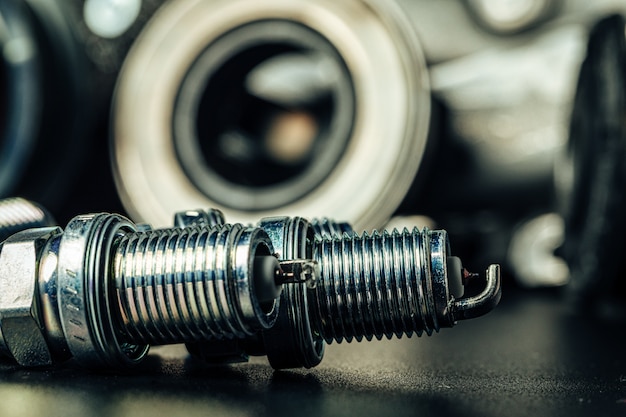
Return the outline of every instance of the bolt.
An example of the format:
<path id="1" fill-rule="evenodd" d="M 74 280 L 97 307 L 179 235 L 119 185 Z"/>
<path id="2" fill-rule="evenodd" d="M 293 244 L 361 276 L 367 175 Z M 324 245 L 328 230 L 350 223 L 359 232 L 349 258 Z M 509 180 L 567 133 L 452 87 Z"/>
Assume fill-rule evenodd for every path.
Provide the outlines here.
<path id="1" fill-rule="evenodd" d="M 275 325 L 250 338 L 220 348 L 213 343 L 188 344 L 188 349 L 194 356 L 210 361 L 237 357 L 244 361 L 252 354 L 266 355 L 274 368 L 313 367 L 320 363 L 323 357 L 325 343 L 398 336 L 436 332 L 443 327 L 453 327 L 456 321 L 477 317 L 493 309 L 499 301 L 501 293 L 499 268 L 496 264 L 489 267 L 484 290 L 476 296 L 463 298 L 464 286 L 470 273 L 463 269 L 458 258 L 451 256 L 446 231 L 406 230 L 358 235 L 352 231 L 350 225 L 325 219 L 310 222 L 301 218 L 276 217 L 263 219 L 258 225 L 265 230 L 272 241 L 280 259 L 314 259 L 320 269 L 314 286 L 285 285 L 282 291 L 278 315 Z"/>
<path id="2" fill-rule="evenodd" d="M 59 228 L 34 229 L 17 233 L 6 240 L 0 248 L 0 329 L 3 333 L 0 350 L 25 366 L 45 365 L 72 357 L 86 367 L 127 367 L 140 362 L 146 355 L 149 345 L 208 340 L 229 340 L 252 336 L 260 330 L 271 327 L 277 315 L 281 282 L 291 278 L 283 276 L 270 239 L 262 229 L 237 225 L 178 228 L 140 232 L 130 220 L 118 215 L 102 213 L 74 217 L 63 231 Z M 27 360 L 21 352 L 28 348 L 19 335 L 22 330 L 38 334 L 38 356 Z M 14 291 L 22 300 L 17 311 L 11 302 L 9 290 L 16 287 L 25 291 Z"/>
<path id="3" fill-rule="evenodd" d="M 0 199 L 0 242 L 4 241 L 8 237 L 17 232 L 31 228 L 51 226 L 56 225 L 53 217 L 45 209 L 30 201 L 19 197 Z"/>

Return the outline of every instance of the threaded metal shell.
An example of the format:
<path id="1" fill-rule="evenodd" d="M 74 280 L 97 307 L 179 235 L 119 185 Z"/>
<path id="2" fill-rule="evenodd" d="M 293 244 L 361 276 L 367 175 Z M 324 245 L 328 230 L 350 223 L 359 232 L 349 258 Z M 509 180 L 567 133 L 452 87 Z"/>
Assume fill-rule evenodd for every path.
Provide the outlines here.
<path id="1" fill-rule="evenodd" d="M 262 230 L 235 225 L 224 225 L 207 228 L 190 228 L 158 230 L 144 233 L 130 233 L 121 238 L 115 250 L 113 271 L 121 320 L 127 338 L 134 343 L 165 344 L 200 340 L 244 337 L 271 325 L 273 311 L 263 311 L 256 300 L 252 281 L 252 259 L 261 246 L 263 254 L 268 256 L 272 250 L 270 241 Z"/>
<path id="2" fill-rule="evenodd" d="M 321 276 L 317 283 L 315 300 L 311 300 L 311 317 L 317 330 L 327 342 L 347 340 L 346 341 L 387 337 L 426 333 L 430 335 L 433 330 L 438 331 L 440 327 L 438 305 L 443 300 L 435 300 L 436 293 L 446 295 L 445 288 L 443 293 L 432 289 L 435 284 L 431 275 L 431 234 L 440 232 L 420 231 L 416 229 L 399 232 L 394 229 L 390 235 L 388 232 L 358 235 L 328 236 L 316 240 L 315 258 L 321 267 Z"/>
<path id="3" fill-rule="evenodd" d="M 50 214 L 41 207 L 25 199 L 16 197 L 0 200 L 0 242 L 12 235 L 20 231 L 32 228 L 51 226 L 55 225 L 54 220 Z"/>

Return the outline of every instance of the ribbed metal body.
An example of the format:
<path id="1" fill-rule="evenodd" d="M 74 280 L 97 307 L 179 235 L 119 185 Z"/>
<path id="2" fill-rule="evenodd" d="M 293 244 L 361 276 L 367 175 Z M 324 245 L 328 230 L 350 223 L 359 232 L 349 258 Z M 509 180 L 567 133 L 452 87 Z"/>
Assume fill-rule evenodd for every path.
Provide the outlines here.
<path id="1" fill-rule="evenodd" d="M 317 283 L 315 298 L 309 300 L 311 319 L 316 330 L 329 344 L 332 340 L 336 342 L 376 338 L 420 334 L 424 331 L 430 334 L 441 326 L 436 297 L 444 295 L 432 288 L 437 284 L 431 275 L 431 234 L 436 232 L 405 229 L 401 232 L 397 231 L 358 235 L 354 233 L 341 236 L 325 236 L 316 240 L 314 254 L 315 259 L 321 267 L 321 276 Z"/>
<path id="2" fill-rule="evenodd" d="M 271 246 L 268 239 L 255 239 L 253 235 L 258 234 L 259 229 L 246 228 L 240 225 L 223 225 L 213 227 L 158 230 L 144 233 L 128 233 L 120 239 L 115 250 L 112 271 L 118 298 L 120 319 L 127 341 L 134 343 L 161 344 L 224 338 L 242 338 L 270 325 L 271 318 L 256 305 L 251 282 L 251 256 L 258 248 L 258 241 Z M 269 255 L 271 248 L 263 246 L 263 254 Z"/>
<path id="3" fill-rule="evenodd" d="M 0 242 L 17 232 L 32 228 L 50 226 L 54 226 L 54 220 L 50 214 L 41 207 L 23 198 L 9 198 L 0 200 Z"/>

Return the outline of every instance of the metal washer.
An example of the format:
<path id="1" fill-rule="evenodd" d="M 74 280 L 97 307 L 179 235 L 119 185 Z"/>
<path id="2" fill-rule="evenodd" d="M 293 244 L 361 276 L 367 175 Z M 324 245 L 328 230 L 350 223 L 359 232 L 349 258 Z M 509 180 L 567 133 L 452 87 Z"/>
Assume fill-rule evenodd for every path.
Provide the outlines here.
<path id="1" fill-rule="evenodd" d="M 101 213 L 78 216 L 72 219 L 65 229 L 59 248 L 59 265 L 65 266 L 58 271 L 58 299 L 61 322 L 69 348 L 74 358 L 82 365 L 89 367 L 103 368 L 110 367 L 121 368 L 138 364 L 148 352 L 148 346 L 126 344 L 119 340 L 113 322 L 115 315 L 111 307 L 111 295 L 107 280 L 109 265 L 105 260 L 106 253 L 121 233 L 136 231 L 134 225 L 122 216 Z"/>

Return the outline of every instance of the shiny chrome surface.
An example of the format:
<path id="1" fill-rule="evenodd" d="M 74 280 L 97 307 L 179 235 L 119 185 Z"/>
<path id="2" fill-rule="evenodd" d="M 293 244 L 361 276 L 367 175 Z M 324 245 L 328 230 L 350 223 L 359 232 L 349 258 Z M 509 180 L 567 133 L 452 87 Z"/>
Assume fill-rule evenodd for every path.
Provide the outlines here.
<path id="1" fill-rule="evenodd" d="M 322 359 L 325 343 L 430 333 L 444 327 L 452 327 L 456 321 L 480 316 L 495 308 L 501 295 L 499 267 L 494 264 L 488 269 L 486 286 L 479 295 L 463 298 L 463 286 L 472 275 L 463 270 L 459 259 L 451 256 L 446 232 L 413 229 L 360 235 L 346 232 L 351 226 L 326 220 L 320 233 L 304 218 L 275 217 L 262 219 L 257 227 L 216 223 L 224 220 L 221 216 L 197 210 L 178 214 L 174 220 L 188 227 L 138 231 L 136 225 L 122 216 L 105 213 L 76 216 L 65 228 L 39 228 L 21 232 L 6 240 L 0 252 L 0 351 L 25 366 L 39 366 L 73 357 L 80 365 L 96 368 L 125 368 L 141 362 L 151 345 L 186 342 L 189 351 L 204 360 L 221 363 L 246 361 L 249 355 L 267 355 L 274 368 L 315 367 Z"/>
<path id="2" fill-rule="evenodd" d="M 46 209 L 35 203 L 19 197 L 0 199 L 0 242 L 17 232 L 31 228 L 51 226 L 56 225 L 52 216 Z"/>
<path id="3" fill-rule="evenodd" d="M 425 332 L 429 335 L 443 327 L 452 327 L 456 321 L 450 314 L 449 305 L 452 299 L 448 289 L 447 274 L 444 266 L 447 256 L 447 235 L 444 231 L 414 230 L 410 232 L 406 229 L 401 232 L 397 231 L 339 237 L 325 237 L 315 242 L 315 258 L 321 266 L 321 277 L 318 284 L 311 313 L 315 328 L 327 342 L 379 339 Z"/>
<path id="4" fill-rule="evenodd" d="M 194 228 L 176 229 L 130 234 L 121 238 L 114 253 L 112 274 L 117 294 L 119 312 L 124 331 L 129 339 L 150 344 L 166 344 L 215 338 L 239 338 L 252 335 L 261 329 L 269 328 L 275 320 L 276 310 L 274 305 L 264 306 L 256 299 L 253 265 L 254 256 L 269 256 L 272 252 L 271 242 L 262 230 L 235 224 L 210 228 Z"/>
<path id="5" fill-rule="evenodd" d="M 250 336 L 272 325 L 276 317 L 279 302 L 281 271 L 270 241 L 263 229 L 236 225 L 179 228 L 140 232 L 134 223 L 120 215 L 101 213 L 78 216 L 71 220 L 63 232 L 60 228 L 36 228 L 14 234 L 1 245 L 0 257 L 0 352 L 25 366 L 47 365 L 73 357 L 82 366 L 93 368 L 125 368 L 142 362 L 150 344 L 174 343 L 190 340 L 225 339 Z M 257 261 L 264 258 L 272 262 L 262 262 L 266 268 L 257 269 Z M 204 220 L 211 217 L 206 214 L 198 216 Z"/>
<path id="6" fill-rule="evenodd" d="M 25 366 L 35 366 L 48 365 L 52 363 L 52 354 L 48 346 L 44 332 L 41 328 L 38 313 L 38 272 L 39 261 L 46 241 L 59 233 L 59 228 L 49 227 L 23 231 L 13 235 L 0 245 L 0 336 L 0 352 L 16 360 L 18 364 Z"/>
<path id="7" fill-rule="evenodd" d="M 259 335 L 232 343 L 219 345 L 209 342 L 187 346 L 194 356 L 210 362 L 248 361 L 248 355 L 266 355 L 274 368 L 314 367 L 322 361 L 325 343 L 409 336 L 425 332 L 429 335 L 443 327 L 453 327 L 457 321 L 477 317 L 491 310 L 498 304 L 501 294 L 499 266 L 493 264 L 488 270 L 486 283 L 480 294 L 463 298 L 463 287 L 470 277 L 476 277 L 465 270 L 453 271 L 449 268 L 462 268 L 459 258 L 452 263 L 447 232 L 413 229 L 360 235 L 352 231 L 349 223 L 342 223 L 327 219 L 308 221 L 299 217 L 269 217 L 261 220 L 257 225 L 265 230 L 276 249 L 279 259 L 312 258 L 317 262 L 319 273 L 314 286 L 284 285 L 276 324 Z M 460 285 L 460 294 L 453 291 Z"/>

